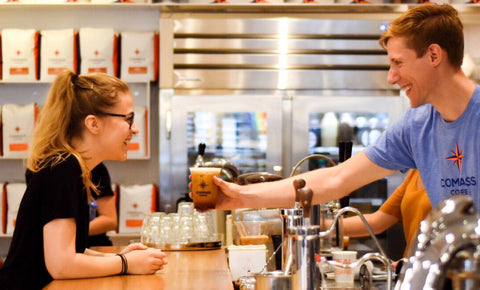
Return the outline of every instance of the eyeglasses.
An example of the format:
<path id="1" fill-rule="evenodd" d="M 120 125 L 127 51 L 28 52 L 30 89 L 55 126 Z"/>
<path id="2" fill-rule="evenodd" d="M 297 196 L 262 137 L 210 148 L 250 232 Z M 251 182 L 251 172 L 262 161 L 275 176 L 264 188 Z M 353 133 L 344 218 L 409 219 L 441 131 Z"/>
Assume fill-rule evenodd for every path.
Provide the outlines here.
<path id="1" fill-rule="evenodd" d="M 135 116 L 134 112 L 127 114 L 119 114 L 111 113 L 101 112 L 98 114 L 112 116 L 117 117 L 121 117 L 125 118 L 125 121 L 129 124 L 129 128 L 130 130 L 134 122 L 134 116 Z"/>

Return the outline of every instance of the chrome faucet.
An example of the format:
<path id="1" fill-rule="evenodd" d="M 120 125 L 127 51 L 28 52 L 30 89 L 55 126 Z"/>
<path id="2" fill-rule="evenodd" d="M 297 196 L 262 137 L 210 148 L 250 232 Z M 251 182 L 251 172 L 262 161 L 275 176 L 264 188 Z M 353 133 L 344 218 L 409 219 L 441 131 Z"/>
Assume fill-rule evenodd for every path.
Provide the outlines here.
<path id="1" fill-rule="evenodd" d="M 336 164 L 332 159 L 325 155 L 321 154 L 311 154 L 313 155 L 309 155 L 300 160 L 292 169 L 290 176 L 291 177 L 297 174 L 298 168 L 306 161 L 313 158 L 320 158 L 326 160 L 328 163 L 328 167 L 331 167 L 336 165 Z"/>

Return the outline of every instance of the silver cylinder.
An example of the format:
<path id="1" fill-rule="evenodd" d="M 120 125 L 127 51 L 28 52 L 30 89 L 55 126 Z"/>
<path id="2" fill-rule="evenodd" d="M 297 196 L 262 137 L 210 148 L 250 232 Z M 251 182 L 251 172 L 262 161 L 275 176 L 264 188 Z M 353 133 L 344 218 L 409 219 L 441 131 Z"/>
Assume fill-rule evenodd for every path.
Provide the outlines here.
<path id="1" fill-rule="evenodd" d="M 282 221 L 282 269 L 284 272 L 291 247 L 291 243 L 287 236 L 287 229 L 289 228 L 301 226 L 303 225 L 303 209 L 297 209 L 294 208 L 290 209 L 281 209 Z"/>
<path id="2" fill-rule="evenodd" d="M 255 274 L 255 290 L 270 290 L 274 289 L 283 290 L 289 290 L 293 289 L 292 286 L 292 280 L 290 275 L 286 275 L 281 271 L 274 271 L 270 272 L 263 272 Z"/>
<path id="3" fill-rule="evenodd" d="M 320 226 L 299 226 L 297 227 L 292 227 L 287 229 L 287 239 L 289 239 L 291 244 L 291 260 L 293 261 L 291 266 L 292 282 L 293 289 L 300 290 L 311 290 L 318 289 L 321 284 L 321 275 L 317 266 L 316 256 L 319 252 L 319 240 Z"/>

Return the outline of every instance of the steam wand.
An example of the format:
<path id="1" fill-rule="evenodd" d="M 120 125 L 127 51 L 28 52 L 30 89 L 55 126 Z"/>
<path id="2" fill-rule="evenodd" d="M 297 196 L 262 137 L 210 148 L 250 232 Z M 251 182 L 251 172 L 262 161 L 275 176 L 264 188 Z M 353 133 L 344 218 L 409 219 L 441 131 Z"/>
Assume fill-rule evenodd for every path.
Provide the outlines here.
<path id="1" fill-rule="evenodd" d="M 336 165 L 336 164 L 332 159 L 325 155 L 321 154 L 311 154 L 313 155 L 309 155 L 300 160 L 293 168 L 289 176 L 290 177 L 292 177 L 297 174 L 296 173 L 299 167 L 306 161 L 313 158 L 321 158 L 327 161 L 328 163 L 328 167 L 332 167 Z"/>
<path id="2" fill-rule="evenodd" d="M 387 257 L 385 253 L 371 227 L 368 223 L 363 214 L 357 209 L 349 206 L 350 207 L 345 207 L 340 209 L 337 213 L 334 218 L 334 220 L 331 226 L 328 230 L 321 232 L 320 232 L 319 236 L 321 237 L 325 237 L 332 233 L 335 228 L 335 224 L 337 223 L 339 217 L 346 212 L 351 212 L 359 216 L 362 221 L 366 227 L 368 231 L 376 246 L 380 252 L 382 256 Z"/>

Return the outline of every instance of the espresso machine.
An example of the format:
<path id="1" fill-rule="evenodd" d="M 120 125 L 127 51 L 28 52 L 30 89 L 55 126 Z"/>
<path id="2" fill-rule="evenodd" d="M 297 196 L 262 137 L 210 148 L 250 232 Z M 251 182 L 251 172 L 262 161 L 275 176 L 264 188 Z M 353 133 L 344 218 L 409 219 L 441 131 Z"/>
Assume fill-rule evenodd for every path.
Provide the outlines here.
<path id="1" fill-rule="evenodd" d="M 421 222 L 416 240 L 409 250 L 410 258 L 404 260 L 395 289 L 480 289 L 480 217 L 470 197 L 466 196 L 452 196 L 442 202 L 428 214 L 426 218 Z"/>

